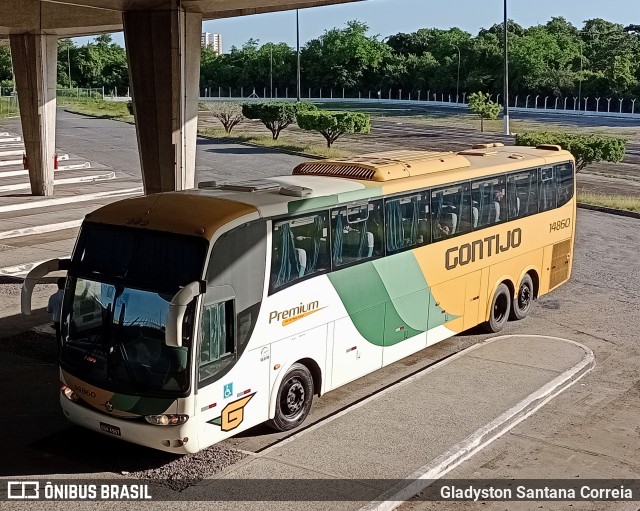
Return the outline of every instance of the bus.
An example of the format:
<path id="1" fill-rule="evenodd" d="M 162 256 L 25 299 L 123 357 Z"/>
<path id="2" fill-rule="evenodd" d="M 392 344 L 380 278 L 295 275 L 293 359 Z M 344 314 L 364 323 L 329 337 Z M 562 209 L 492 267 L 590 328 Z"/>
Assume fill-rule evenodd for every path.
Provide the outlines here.
<path id="1" fill-rule="evenodd" d="M 60 357 L 60 400 L 63 412 L 71 422 L 113 437 L 174 453 L 193 453 L 265 421 L 282 432 L 303 424 L 314 398 L 481 323 L 490 332 L 499 332 L 507 321 L 526 317 L 534 301 L 570 278 L 576 217 L 574 158 L 558 146 L 508 147 L 498 143 L 477 145 L 458 153 L 409 150 L 376 153 L 331 161 L 311 161 L 296 166 L 292 175 L 235 182 L 201 182 L 196 189 L 136 197 L 105 206 L 85 216 L 70 260 L 52 260 L 33 269 L 23 282 L 22 312 L 30 312 L 32 291 L 39 278 L 54 270 L 67 270 L 62 311 Z"/>

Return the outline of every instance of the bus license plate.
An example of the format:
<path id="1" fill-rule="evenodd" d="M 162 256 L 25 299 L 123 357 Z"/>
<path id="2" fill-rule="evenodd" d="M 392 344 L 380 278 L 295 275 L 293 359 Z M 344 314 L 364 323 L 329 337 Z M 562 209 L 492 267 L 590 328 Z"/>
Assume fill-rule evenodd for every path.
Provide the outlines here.
<path id="1" fill-rule="evenodd" d="M 100 422 L 100 430 L 107 433 L 118 436 L 121 436 L 121 431 L 119 427 L 115 426 L 102 422 Z"/>

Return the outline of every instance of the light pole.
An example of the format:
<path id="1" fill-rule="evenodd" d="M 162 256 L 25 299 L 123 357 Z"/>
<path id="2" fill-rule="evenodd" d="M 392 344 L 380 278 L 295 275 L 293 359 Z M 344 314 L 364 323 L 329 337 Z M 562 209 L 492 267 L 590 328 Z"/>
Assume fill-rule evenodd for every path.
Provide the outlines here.
<path id="1" fill-rule="evenodd" d="M 504 108 L 503 113 L 504 125 L 504 134 L 509 136 L 510 132 L 509 122 L 508 99 L 509 99 L 508 92 L 508 35 L 507 37 L 508 29 L 507 4 L 507 0 L 504 0 L 504 27 L 503 25 L 504 33 Z"/>
<path id="2" fill-rule="evenodd" d="M 270 98 L 273 99 L 273 45 L 271 42 L 270 47 Z"/>
<path id="3" fill-rule="evenodd" d="M 456 105 L 458 105 L 459 101 L 459 87 L 460 69 L 461 55 L 459 46 L 454 44 L 453 46 L 457 49 L 458 53 L 458 62 L 457 73 L 456 94 Z"/>
<path id="4" fill-rule="evenodd" d="M 300 43 L 299 20 L 299 11 L 300 10 L 296 9 L 296 21 L 297 43 L 297 102 L 301 102 L 301 75 L 300 54 Z"/>
<path id="5" fill-rule="evenodd" d="M 583 64 L 583 43 L 581 39 L 579 39 L 580 47 L 580 72 L 579 81 L 578 102 L 578 111 L 580 111 L 581 99 L 581 84 L 582 80 Z"/>

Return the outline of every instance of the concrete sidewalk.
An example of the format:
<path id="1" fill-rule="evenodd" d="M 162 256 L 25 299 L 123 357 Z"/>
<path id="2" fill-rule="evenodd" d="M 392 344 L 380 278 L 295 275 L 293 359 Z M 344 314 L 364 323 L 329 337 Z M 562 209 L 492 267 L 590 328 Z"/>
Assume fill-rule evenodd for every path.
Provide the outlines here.
<path id="1" fill-rule="evenodd" d="M 426 487 L 428 480 L 437 479 L 530 415 L 593 368 L 595 364 L 592 351 L 583 345 L 563 339 L 539 336 L 501 336 L 471 347 L 313 426 L 258 454 L 249 453 L 247 458 L 213 478 L 181 491 L 180 500 L 201 500 L 218 501 L 217 509 L 255 509 L 261 499 L 260 509 L 299 509 L 310 504 L 302 501 L 323 500 L 322 509 L 355 510 L 365 506 L 369 509 L 393 509 L 397 500 L 408 499 Z M 243 495 L 252 494 L 254 502 L 226 502 L 222 490 L 232 492 L 237 500 Z M 237 483 L 237 490 L 229 489 Z"/>

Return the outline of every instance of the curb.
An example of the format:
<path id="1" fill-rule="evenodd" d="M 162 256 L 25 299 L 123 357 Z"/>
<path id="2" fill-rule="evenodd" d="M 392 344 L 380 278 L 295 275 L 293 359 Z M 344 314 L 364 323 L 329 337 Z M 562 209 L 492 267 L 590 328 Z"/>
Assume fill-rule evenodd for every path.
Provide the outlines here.
<path id="1" fill-rule="evenodd" d="M 276 147 L 269 147 L 242 141 L 229 141 L 230 143 L 234 143 L 240 145 L 270 150 L 274 152 L 278 152 L 292 155 L 307 158 L 318 160 L 325 160 L 326 158 L 321 156 L 308 154 L 306 153 L 283 149 Z M 221 137 L 215 137 L 206 135 L 198 134 L 197 136 L 204 139 L 220 141 L 224 141 L 228 139 Z"/>
<path id="2" fill-rule="evenodd" d="M 579 208 L 596 211 L 609 214 L 627 217 L 633 218 L 640 219 L 640 213 L 630 211 L 611 208 L 583 203 L 577 203 L 577 207 Z"/>
<path id="3" fill-rule="evenodd" d="M 514 337 L 523 337 L 544 338 L 558 340 L 572 344 L 584 350 L 585 356 L 581 361 L 565 371 L 486 425 L 482 427 L 423 467 L 406 477 L 410 483 L 397 486 L 380 495 L 377 499 L 360 508 L 359 511 L 391 511 L 418 494 L 437 480 L 503 435 L 572 385 L 595 367 L 595 359 L 592 350 L 577 342 L 556 337 L 535 335 L 508 335 L 494 338 L 474 346 L 480 347 L 499 339 Z M 469 353 L 468 349 L 459 353 Z"/>

